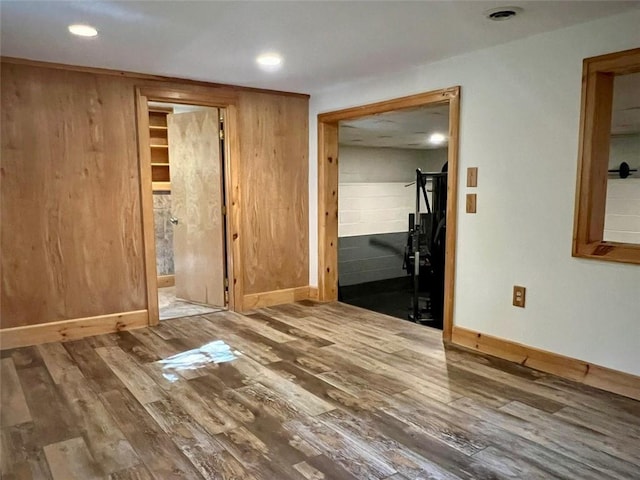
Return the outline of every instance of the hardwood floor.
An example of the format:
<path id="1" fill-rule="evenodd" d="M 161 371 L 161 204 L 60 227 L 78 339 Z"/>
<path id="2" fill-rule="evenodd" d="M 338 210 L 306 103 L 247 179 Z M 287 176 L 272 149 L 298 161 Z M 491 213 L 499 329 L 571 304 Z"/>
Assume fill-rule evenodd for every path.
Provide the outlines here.
<path id="1" fill-rule="evenodd" d="M 301 303 L 257 310 L 245 315 L 226 312 L 166 321 L 157 327 L 2 352 L 1 465 L 2 479 L 265 479 L 545 479 L 640 479 L 640 402 L 586 387 L 500 360 L 442 346 L 441 332 L 342 304 Z"/>

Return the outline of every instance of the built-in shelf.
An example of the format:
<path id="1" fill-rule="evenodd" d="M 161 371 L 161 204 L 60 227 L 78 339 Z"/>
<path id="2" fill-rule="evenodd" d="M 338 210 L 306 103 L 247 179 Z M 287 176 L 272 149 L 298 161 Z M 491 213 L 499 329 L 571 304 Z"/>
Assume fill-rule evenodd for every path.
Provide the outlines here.
<path id="1" fill-rule="evenodd" d="M 153 191 L 169 191 L 171 190 L 171 186 L 170 182 L 163 182 L 157 181 L 159 182 L 152 182 L 152 187 Z"/>
<path id="2" fill-rule="evenodd" d="M 150 142 L 152 187 L 153 191 L 171 191 L 168 139 L 167 114 L 172 112 L 170 109 L 150 109 L 149 114 L 149 126 Z"/>

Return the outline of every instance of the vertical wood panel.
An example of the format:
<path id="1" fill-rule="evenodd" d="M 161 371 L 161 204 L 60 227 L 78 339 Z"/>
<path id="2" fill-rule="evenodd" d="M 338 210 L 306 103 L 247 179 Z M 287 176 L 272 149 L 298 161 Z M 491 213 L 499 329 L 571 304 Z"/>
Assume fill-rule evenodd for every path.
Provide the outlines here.
<path id="1" fill-rule="evenodd" d="M 308 285 L 309 259 L 308 228 L 308 104 L 306 100 L 293 97 L 284 97 L 255 93 L 243 93 L 240 97 L 239 112 L 242 159 L 242 241 L 245 295 Z"/>
<path id="2" fill-rule="evenodd" d="M 603 237 L 606 202 L 606 195 L 610 147 L 611 123 L 612 110 L 614 78 L 614 74 L 598 73 L 592 73 L 593 79 L 589 86 L 587 95 L 593 97 L 591 106 L 586 115 L 591 117 L 590 122 L 593 126 L 592 130 L 588 133 L 585 147 L 592 163 L 590 173 L 592 180 L 590 184 L 591 190 L 588 208 L 590 212 L 587 236 L 587 242 L 597 242 L 602 241 Z"/>
<path id="3" fill-rule="evenodd" d="M 130 82 L 96 75 L 2 64 L 2 179 L 1 200 L 2 232 L 0 241 L 2 253 L 2 328 L 120 312 L 145 309 L 140 206 L 135 135 L 134 93 Z"/>
<path id="4" fill-rule="evenodd" d="M 138 164 L 141 194 L 141 201 L 143 256 L 146 279 L 146 296 L 148 315 L 148 324 L 153 325 L 159 324 L 158 285 L 156 257 L 155 228 L 153 206 L 153 189 L 151 161 L 151 153 L 149 148 L 150 140 L 150 133 L 149 126 L 150 118 L 148 110 L 148 99 L 137 90 L 136 95 L 136 103 L 138 146 Z"/>
<path id="5" fill-rule="evenodd" d="M 149 325 L 156 325 L 161 322 L 158 304 L 158 280 L 157 276 L 155 227 L 153 209 L 153 174 L 151 170 L 151 153 L 149 149 L 150 136 L 149 131 L 149 108 L 146 97 L 136 90 L 136 110 L 138 125 L 138 169 L 140 173 L 140 200 L 142 208 L 142 240 L 144 251 L 143 255 L 147 289 L 146 291 L 147 299 L 148 321 Z"/>
<path id="6" fill-rule="evenodd" d="M 318 288 L 320 301 L 334 301 L 338 299 L 338 274 L 337 270 L 338 260 L 338 180 L 338 123 L 331 123 L 319 122 L 318 187 L 318 237 L 324 241 L 319 241 L 319 272 L 320 276 Z"/>
<path id="7" fill-rule="evenodd" d="M 449 104 L 449 132 L 448 155 L 447 218 L 445 269 L 445 290 L 443 328 L 443 340 L 451 342 L 454 319 L 455 280 L 456 270 L 456 249 L 458 205 L 459 165 L 458 159 L 459 149 L 460 115 L 460 107 L 461 91 L 460 87 L 455 87 L 450 91 Z"/>
<path id="8" fill-rule="evenodd" d="M 237 107 L 233 105 L 229 105 L 224 112 L 225 153 L 224 157 L 226 196 L 227 216 L 227 274 L 230 281 L 230 294 L 228 308 L 240 312 L 243 308 L 244 285 L 243 287 L 244 273 L 241 243 L 242 239 L 240 234 L 242 229 L 241 192 L 241 163 L 240 144 L 238 128 Z"/>

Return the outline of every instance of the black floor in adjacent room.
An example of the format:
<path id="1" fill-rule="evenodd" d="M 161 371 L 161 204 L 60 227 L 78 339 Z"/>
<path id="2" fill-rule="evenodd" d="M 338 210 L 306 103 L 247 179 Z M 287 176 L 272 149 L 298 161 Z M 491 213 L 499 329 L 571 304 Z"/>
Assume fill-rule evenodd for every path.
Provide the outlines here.
<path id="1" fill-rule="evenodd" d="M 412 311 L 412 280 L 410 276 L 370 282 L 354 285 L 340 287 L 340 301 L 345 303 L 388 315 L 405 320 L 409 320 L 409 315 Z M 424 321 L 424 324 L 438 328 L 442 328 L 435 322 Z M 428 296 L 428 293 L 421 292 L 421 295 Z M 424 298 L 420 305 L 424 307 Z"/>

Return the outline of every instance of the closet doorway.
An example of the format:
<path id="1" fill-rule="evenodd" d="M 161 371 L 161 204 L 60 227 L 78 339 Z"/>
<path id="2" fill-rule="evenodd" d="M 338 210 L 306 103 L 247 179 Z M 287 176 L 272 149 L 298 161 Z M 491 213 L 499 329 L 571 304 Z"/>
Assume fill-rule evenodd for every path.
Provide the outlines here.
<path id="1" fill-rule="evenodd" d="M 226 173 L 228 149 L 225 144 L 226 117 L 227 109 L 216 106 L 180 103 L 159 100 L 139 95 L 139 120 L 140 153 L 145 234 L 145 254 L 150 312 L 150 325 L 167 319 L 212 313 L 229 307 L 229 255 L 227 249 Z"/>
<path id="2" fill-rule="evenodd" d="M 446 231 L 444 235 L 443 285 L 442 316 L 443 339 L 450 342 L 453 324 L 455 257 L 457 217 L 458 155 L 459 114 L 460 86 L 420 94 L 318 115 L 318 254 L 318 298 L 322 301 L 336 301 L 339 296 L 338 279 L 339 269 L 339 130 L 341 125 L 368 117 L 411 109 L 435 107 L 443 107 L 448 111 L 447 154 L 446 172 L 431 172 L 432 181 L 439 176 L 447 178 L 444 188 L 440 188 L 445 206 Z M 388 250 L 395 249 L 396 245 L 387 245 Z M 424 233 L 421 228 L 415 228 L 414 232 Z M 429 178 L 424 177 L 425 187 L 429 188 L 427 184 Z M 416 210 L 421 214 L 422 210 L 416 206 Z M 418 239 L 421 235 L 416 234 L 416 245 Z"/>

